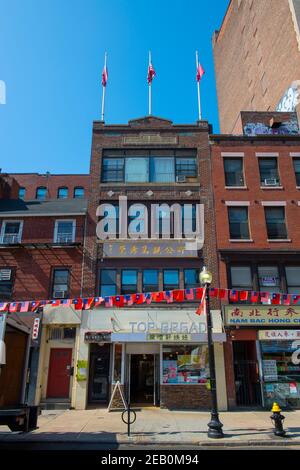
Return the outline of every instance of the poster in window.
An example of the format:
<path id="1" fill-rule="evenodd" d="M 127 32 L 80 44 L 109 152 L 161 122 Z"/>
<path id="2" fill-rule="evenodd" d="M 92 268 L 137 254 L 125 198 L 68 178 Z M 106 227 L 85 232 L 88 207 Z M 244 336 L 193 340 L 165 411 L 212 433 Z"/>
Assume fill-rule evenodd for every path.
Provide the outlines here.
<path id="1" fill-rule="evenodd" d="M 264 380 L 267 381 L 277 381 L 278 379 L 277 365 L 276 360 L 263 360 L 263 370 Z"/>
<path id="2" fill-rule="evenodd" d="M 175 360 L 164 360 L 163 363 L 163 383 L 178 383 L 177 376 L 177 361 Z"/>

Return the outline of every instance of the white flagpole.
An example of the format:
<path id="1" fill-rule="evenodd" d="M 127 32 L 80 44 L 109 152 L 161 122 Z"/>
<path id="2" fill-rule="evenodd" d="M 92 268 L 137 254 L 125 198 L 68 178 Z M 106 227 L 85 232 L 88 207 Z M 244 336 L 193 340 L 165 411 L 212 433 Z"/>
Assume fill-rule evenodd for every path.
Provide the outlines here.
<path id="1" fill-rule="evenodd" d="M 198 114 L 199 122 L 202 119 L 201 114 L 201 108 L 200 91 L 200 81 L 201 80 L 197 81 L 197 85 L 198 101 Z M 196 51 L 196 71 L 198 71 L 199 62 L 198 59 L 198 51 Z"/>
<path id="2" fill-rule="evenodd" d="M 153 114 L 152 113 L 152 92 L 151 85 L 152 87 L 152 83 L 150 80 L 149 85 L 149 115 Z M 151 61 L 151 51 L 149 51 L 149 65 L 150 67 Z M 149 67 L 148 69 L 149 72 Z"/>
<path id="3" fill-rule="evenodd" d="M 106 86 L 102 86 L 102 106 L 101 117 L 101 121 L 104 121 L 104 117 L 105 101 L 105 94 Z M 105 52 L 104 69 L 106 72 L 107 58 L 107 53 Z"/>

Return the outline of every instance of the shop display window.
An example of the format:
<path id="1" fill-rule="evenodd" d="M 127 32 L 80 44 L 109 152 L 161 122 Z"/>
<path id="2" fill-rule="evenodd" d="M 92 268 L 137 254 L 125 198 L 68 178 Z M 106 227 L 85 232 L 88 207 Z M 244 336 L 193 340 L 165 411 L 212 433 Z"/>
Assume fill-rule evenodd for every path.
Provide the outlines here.
<path id="1" fill-rule="evenodd" d="M 207 345 L 163 345 L 163 362 L 162 364 L 163 384 L 191 384 L 206 383 L 209 377 L 208 350 Z"/>
<path id="2" fill-rule="evenodd" d="M 273 341 L 261 341 L 262 360 L 263 372 L 263 389 L 265 405 L 266 408 L 271 408 L 274 401 L 278 402 L 281 407 L 292 408 L 300 408 L 300 365 L 299 361 L 300 355 L 300 343 L 298 340 L 294 341 Z"/>

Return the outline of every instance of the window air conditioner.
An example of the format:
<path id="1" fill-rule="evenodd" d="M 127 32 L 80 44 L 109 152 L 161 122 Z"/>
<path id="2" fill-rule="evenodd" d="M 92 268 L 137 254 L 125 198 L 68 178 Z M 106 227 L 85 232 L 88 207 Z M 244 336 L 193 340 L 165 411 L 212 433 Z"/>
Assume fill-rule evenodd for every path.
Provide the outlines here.
<path id="1" fill-rule="evenodd" d="M 67 294 L 67 292 L 65 291 L 54 291 L 54 298 L 58 299 L 61 298 L 66 298 Z"/>
<path id="2" fill-rule="evenodd" d="M 277 186 L 278 184 L 278 180 L 275 178 L 269 178 L 264 180 L 264 185 L 267 186 Z"/>
<path id="3" fill-rule="evenodd" d="M 179 183 L 185 183 L 186 181 L 186 176 L 184 175 L 180 175 L 176 177 L 176 182 Z"/>

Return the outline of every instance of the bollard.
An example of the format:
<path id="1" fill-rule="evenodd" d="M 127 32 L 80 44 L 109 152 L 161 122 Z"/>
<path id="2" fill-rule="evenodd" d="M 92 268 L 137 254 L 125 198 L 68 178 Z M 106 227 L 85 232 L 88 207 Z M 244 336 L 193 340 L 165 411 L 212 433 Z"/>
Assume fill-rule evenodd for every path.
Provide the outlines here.
<path id="1" fill-rule="evenodd" d="M 272 412 L 271 419 L 274 423 L 275 428 L 273 433 L 277 436 L 283 437 L 286 435 L 286 431 L 284 431 L 283 426 L 283 422 L 285 418 L 282 414 L 281 416 L 281 410 L 279 406 L 276 402 L 273 403 Z"/>

